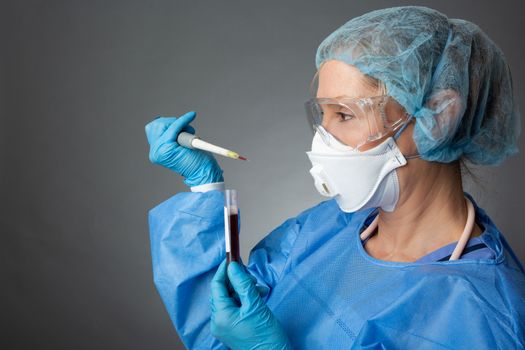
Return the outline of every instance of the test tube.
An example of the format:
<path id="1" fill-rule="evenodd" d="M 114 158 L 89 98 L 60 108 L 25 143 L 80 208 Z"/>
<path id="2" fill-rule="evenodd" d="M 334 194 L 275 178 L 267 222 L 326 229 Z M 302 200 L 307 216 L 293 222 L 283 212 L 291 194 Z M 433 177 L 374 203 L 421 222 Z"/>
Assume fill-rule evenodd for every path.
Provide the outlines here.
<path id="1" fill-rule="evenodd" d="M 239 242 L 239 231 L 238 214 L 237 195 L 237 191 L 233 189 L 226 189 L 224 193 L 225 197 L 224 215 L 225 235 L 225 239 L 227 262 L 228 264 L 233 261 L 240 263 Z"/>

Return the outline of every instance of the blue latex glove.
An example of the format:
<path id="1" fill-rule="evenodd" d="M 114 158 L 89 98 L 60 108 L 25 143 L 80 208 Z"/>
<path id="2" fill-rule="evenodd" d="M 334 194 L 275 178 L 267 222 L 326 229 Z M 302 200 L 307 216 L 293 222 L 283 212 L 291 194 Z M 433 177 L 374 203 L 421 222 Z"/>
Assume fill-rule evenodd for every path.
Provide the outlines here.
<path id="1" fill-rule="evenodd" d="M 223 343 L 233 350 L 251 350 L 258 349 L 287 350 L 292 348 L 288 338 L 280 324 L 259 294 L 256 287 L 253 276 L 246 272 L 242 266 L 235 262 L 230 263 L 227 270 L 225 260 L 220 265 L 211 283 L 211 305 L 212 309 L 211 320 L 211 333 Z M 229 295 L 227 285 L 228 279 L 237 294 L 240 306 L 233 296 Z"/>
<path id="2" fill-rule="evenodd" d="M 179 145 L 175 140 L 181 131 L 185 131 L 194 134 L 195 130 L 188 124 L 195 119 L 196 113 L 192 111 L 185 114 L 178 118 L 174 117 L 159 117 L 146 125 L 145 130 L 150 147 L 149 158 L 152 163 L 158 164 L 170 169 L 183 176 L 185 184 L 191 187 L 210 183 L 223 182 L 222 170 L 211 153 L 200 150 L 186 148 Z"/>

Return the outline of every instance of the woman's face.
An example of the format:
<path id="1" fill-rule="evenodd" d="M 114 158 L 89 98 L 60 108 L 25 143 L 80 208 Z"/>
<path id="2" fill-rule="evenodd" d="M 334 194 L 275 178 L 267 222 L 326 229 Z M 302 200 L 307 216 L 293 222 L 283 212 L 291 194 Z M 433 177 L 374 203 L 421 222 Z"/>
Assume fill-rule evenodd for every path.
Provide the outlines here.
<path id="1" fill-rule="evenodd" d="M 323 127 L 339 140 L 347 145 L 355 147 L 367 139 L 369 135 L 377 133 L 385 136 L 372 141 L 368 141 L 359 147 L 360 152 L 374 147 L 393 134 L 393 132 L 384 128 L 384 123 L 378 110 L 367 109 L 364 113 L 337 105 L 323 105 Z M 377 96 L 381 94 L 378 87 L 373 86 L 367 81 L 366 76 L 359 71 L 356 67 L 337 60 L 330 60 L 323 63 L 319 70 L 317 96 L 319 98 L 364 98 Z M 393 99 L 388 99 L 384 107 L 384 118 L 392 122 L 406 118 L 405 110 Z"/>

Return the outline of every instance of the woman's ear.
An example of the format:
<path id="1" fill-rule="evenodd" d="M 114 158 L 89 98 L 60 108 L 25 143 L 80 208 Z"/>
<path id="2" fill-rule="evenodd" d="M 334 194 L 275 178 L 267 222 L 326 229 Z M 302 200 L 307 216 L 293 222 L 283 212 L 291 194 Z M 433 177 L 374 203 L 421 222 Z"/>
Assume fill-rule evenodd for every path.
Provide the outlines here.
<path id="1" fill-rule="evenodd" d="M 464 104 L 460 96 L 456 90 L 450 89 L 442 89 L 432 93 L 428 99 L 425 107 L 432 112 L 433 116 L 432 121 L 428 121 L 434 125 L 427 124 L 427 130 L 430 130 L 433 138 L 437 141 L 452 137 L 458 128 L 465 110 Z"/>

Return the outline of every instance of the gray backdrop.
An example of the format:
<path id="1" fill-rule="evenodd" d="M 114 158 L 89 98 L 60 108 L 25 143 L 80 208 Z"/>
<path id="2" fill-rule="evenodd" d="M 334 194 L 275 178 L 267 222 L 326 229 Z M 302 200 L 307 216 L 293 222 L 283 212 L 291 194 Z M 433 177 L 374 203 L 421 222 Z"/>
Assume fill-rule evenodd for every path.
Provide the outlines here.
<path id="1" fill-rule="evenodd" d="M 314 53 L 321 40 L 348 19 L 374 9 L 412 3 L 381 1 L 263 1 L 1 1 L 1 137 L 0 207 L 1 325 L 1 349 L 174 349 L 183 348 L 154 287 L 152 279 L 146 211 L 178 192 L 186 190 L 179 176 L 149 162 L 144 125 L 157 115 L 179 115 L 191 109 L 199 113 L 194 124 L 201 137 L 244 153 L 252 160 L 247 163 L 219 158 L 228 186 L 239 189 L 243 215 L 242 252 L 245 259 L 250 248 L 280 222 L 321 200 L 313 188 L 306 154 L 311 138 L 304 116 L 302 103 L 308 96 L 308 85 L 314 73 Z M 525 106 L 525 83 L 522 6 L 520 1 L 461 2 L 457 1 L 418 1 L 454 17 L 475 21 L 503 49 L 512 69 L 517 97 Z M 520 258 L 525 261 L 525 250 L 520 218 L 524 214 L 525 192 L 523 181 L 525 158 L 522 152 L 499 168 L 478 170 L 479 184 L 466 186 L 507 236 Z"/>

